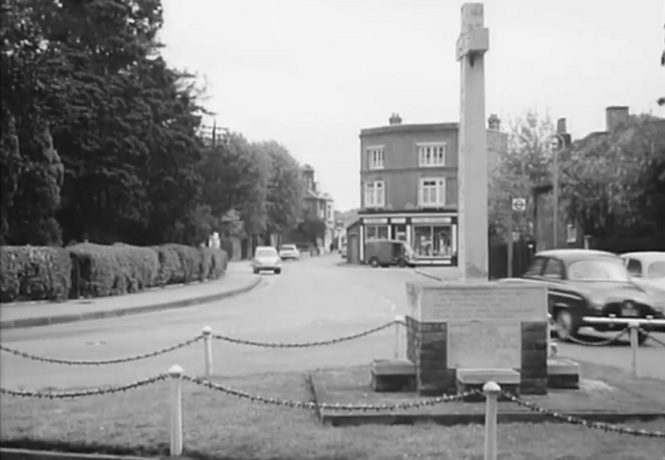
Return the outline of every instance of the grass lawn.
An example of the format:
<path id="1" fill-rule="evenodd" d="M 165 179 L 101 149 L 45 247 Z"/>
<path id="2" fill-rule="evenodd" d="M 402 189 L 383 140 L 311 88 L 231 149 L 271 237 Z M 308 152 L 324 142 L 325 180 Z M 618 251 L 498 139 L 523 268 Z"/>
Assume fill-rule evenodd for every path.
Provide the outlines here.
<path id="1" fill-rule="evenodd" d="M 184 382 L 185 455 L 192 458 L 246 459 L 483 459 L 484 426 L 461 426 L 449 428 L 433 425 L 401 426 L 367 426 L 343 428 L 322 427 L 311 411 L 270 406 L 236 398 Z M 0 402 L 0 438 L 2 446 L 32 448 L 45 447 L 84 451 L 132 454 L 168 454 L 168 382 L 161 383 L 117 395 L 88 397 L 77 400 L 48 400 L 26 399 L 3 396 Z M 499 459 L 536 459 L 665 460 L 665 440 L 640 438 L 560 424 L 501 424 L 499 428 Z M 311 395 L 303 374 L 285 373 L 229 378 L 215 378 L 217 382 L 255 394 L 310 401 Z M 657 422 L 635 423 L 630 426 L 652 430 L 665 430 L 665 419 Z"/>

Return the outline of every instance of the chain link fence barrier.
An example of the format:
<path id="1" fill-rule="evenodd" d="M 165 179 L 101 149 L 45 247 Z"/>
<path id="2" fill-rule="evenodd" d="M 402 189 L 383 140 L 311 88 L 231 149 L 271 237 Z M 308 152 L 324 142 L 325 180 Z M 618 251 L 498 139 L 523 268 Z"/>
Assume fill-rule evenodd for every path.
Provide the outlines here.
<path id="1" fill-rule="evenodd" d="M 298 343 L 280 343 L 262 342 L 235 338 L 218 334 L 213 334 L 212 337 L 217 340 L 220 340 L 236 344 L 266 348 L 305 348 L 329 345 L 332 345 L 353 340 L 364 337 L 388 328 L 399 323 L 394 320 L 380 326 L 352 335 L 327 340 Z"/>
<path id="2" fill-rule="evenodd" d="M 77 360 L 43 357 L 35 355 L 8 347 L 0 344 L 0 350 L 20 357 L 36 361 L 54 364 L 60 364 L 74 366 L 99 366 L 124 363 L 141 360 L 161 355 L 186 347 L 203 339 L 203 334 L 194 338 L 163 349 L 135 356 L 102 360 Z"/>
<path id="3" fill-rule="evenodd" d="M 588 428 L 597 429 L 607 432 L 612 432 L 640 437 L 659 438 L 665 439 L 665 432 L 657 431 L 651 431 L 640 429 L 636 429 L 603 422 L 591 421 L 547 409 L 542 408 L 531 402 L 523 400 L 516 396 L 510 393 L 502 391 L 502 395 L 518 405 L 526 408 L 533 412 L 541 413 L 552 418 L 557 419 L 569 424 L 580 425 Z"/>

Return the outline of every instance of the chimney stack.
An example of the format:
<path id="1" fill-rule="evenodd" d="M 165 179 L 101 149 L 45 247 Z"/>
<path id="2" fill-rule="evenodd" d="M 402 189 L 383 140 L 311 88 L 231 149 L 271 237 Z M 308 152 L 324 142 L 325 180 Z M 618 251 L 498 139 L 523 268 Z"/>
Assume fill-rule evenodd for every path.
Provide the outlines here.
<path id="1" fill-rule="evenodd" d="M 500 122 L 501 122 L 499 118 L 496 114 L 491 114 L 489 118 L 488 119 L 488 129 L 491 130 L 496 131 L 500 131 Z"/>
<path id="2" fill-rule="evenodd" d="M 561 118 L 557 120 L 557 127 L 556 132 L 559 133 L 567 133 L 566 118 Z"/>
<path id="3" fill-rule="evenodd" d="M 398 113 L 393 113 L 390 118 L 389 121 L 390 125 L 394 125 L 401 124 L 402 120 Z"/>
<path id="4" fill-rule="evenodd" d="M 606 108 L 606 131 L 610 132 L 614 131 L 623 124 L 627 122 L 629 118 L 629 107 L 625 106 L 611 106 Z"/>

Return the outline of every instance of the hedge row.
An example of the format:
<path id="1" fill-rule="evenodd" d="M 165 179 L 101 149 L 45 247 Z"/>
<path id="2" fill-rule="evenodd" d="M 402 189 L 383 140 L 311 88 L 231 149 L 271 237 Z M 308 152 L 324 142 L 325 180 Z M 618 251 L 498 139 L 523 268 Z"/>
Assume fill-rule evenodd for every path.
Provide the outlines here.
<path id="1" fill-rule="evenodd" d="M 7 246 L 0 248 L 0 302 L 10 302 L 24 300 L 46 300 L 57 301 L 69 298 L 113 296 L 142 291 L 147 288 L 219 278 L 226 270 L 228 259 L 224 250 L 211 248 L 197 248 L 175 244 L 150 247 L 140 247 L 121 244 L 110 246 L 85 243 L 63 248 L 20 246 Z"/>

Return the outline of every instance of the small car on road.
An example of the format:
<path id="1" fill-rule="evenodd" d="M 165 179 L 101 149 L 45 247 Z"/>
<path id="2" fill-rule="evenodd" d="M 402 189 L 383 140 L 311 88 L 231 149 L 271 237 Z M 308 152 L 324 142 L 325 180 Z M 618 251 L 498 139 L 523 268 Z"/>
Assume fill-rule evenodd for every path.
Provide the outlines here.
<path id="1" fill-rule="evenodd" d="M 665 319 L 665 312 L 655 305 L 652 299 L 645 290 L 633 283 L 623 261 L 619 256 L 605 251 L 574 249 L 559 249 L 544 251 L 537 253 L 526 271 L 519 280 L 540 284 L 548 287 L 548 306 L 559 338 L 566 340 L 577 335 L 578 330 L 582 327 L 591 327 L 599 331 L 621 330 L 626 327 L 621 324 L 588 324 L 583 321 L 583 317 L 609 317 L 613 315 L 618 318 L 646 318 Z M 662 330 L 654 325 L 643 325 L 644 330 Z M 642 344 L 647 338 L 647 334 L 640 334 L 639 340 Z"/>
<path id="2" fill-rule="evenodd" d="M 275 274 L 280 274 L 282 269 L 282 261 L 277 251 L 274 247 L 266 246 L 257 246 L 254 257 L 252 261 L 253 274 L 258 274 L 262 271 L 271 271 Z"/>
<path id="3" fill-rule="evenodd" d="M 300 260 L 300 252 L 295 244 L 284 244 L 279 247 L 279 255 L 282 260 Z"/>

